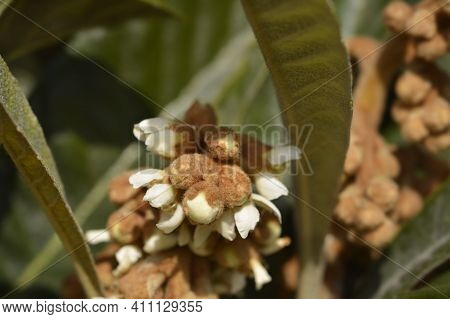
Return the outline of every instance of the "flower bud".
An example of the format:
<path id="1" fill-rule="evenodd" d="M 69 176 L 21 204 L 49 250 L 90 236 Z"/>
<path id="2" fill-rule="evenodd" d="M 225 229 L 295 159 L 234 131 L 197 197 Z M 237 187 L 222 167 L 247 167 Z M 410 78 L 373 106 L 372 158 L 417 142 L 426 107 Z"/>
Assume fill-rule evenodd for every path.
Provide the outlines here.
<path id="1" fill-rule="evenodd" d="M 362 206 L 356 215 L 353 225 L 358 231 L 363 231 L 372 230 L 376 228 L 382 224 L 385 218 L 385 214 L 383 210 L 377 205 L 369 201 L 364 201 Z"/>
<path id="2" fill-rule="evenodd" d="M 111 202 L 115 204 L 119 204 L 119 205 L 124 203 L 138 194 L 140 190 L 134 188 L 129 184 L 128 180 L 131 175 L 132 177 L 132 172 L 126 172 L 117 176 L 112 179 L 109 185 L 109 197 Z"/>
<path id="3" fill-rule="evenodd" d="M 440 134 L 436 136 L 430 136 L 425 139 L 424 144 L 427 149 L 432 152 L 436 153 L 441 151 L 450 148 L 450 130 L 448 130 L 442 134 Z"/>
<path id="4" fill-rule="evenodd" d="M 362 193 L 360 189 L 357 185 L 351 185 L 344 189 L 340 194 L 338 203 L 335 209 L 335 214 L 336 218 L 342 222 L 347 225 L 352 225 L 355 219 L 362 202 L 363 198 L 362 197 Z"/>
<path id="5" fill-rule="evenodd" d="M 415 37 L 419 37 L 423 38 L 430 39 L 436 34 L 437 30 L 437 24 L 436 17 L 433 11 L 427 8 L 420 8 L 415 10 L 409 19 L 407 20 L 406 25 L 407 29 L 406 32 L 411 35 Z"/>
<path id="6" fill-rule="evenodd" d="M 212 108 L 210 104 L 203 104 L 198 101 L 194 101 L 194 102 L 186 112 L 185 114 L 184 121 L 189 124 L 201 128 L 207 125 L 217 125 L 217 118 L 213 108 Z"/>
<path id="7" fill-rule="evenodd" d="M 436 33 L 431 39 L 422 41 L 417 44 L 417 49 L 416 53 L 418 57 L 422 58 L 428 61 L 432 61 L 435 60 L 446 53 L 448 48 L 447 45 L 447 39 L 441 33 Z"/>
<path id="8" fill-rule="evenodd" d="M 134 212 L 126 210 L 120 210 L 110 215 L 107 223 L 107 227 L 112 238 L 118 242 L 122 244 L 129 244 L 139 239 L 141 235 L 144 226 L 145 220 L 142 216 Z"/>
<path id="9" fill-rule="evenodd" d="M 208 180 L 215 183 L 219 189 L 221 195 L 224 202 L 225 207 L 230 208 L 243 205 L 248 199 L 251 193 L 252 189 L 251 181 L 247 174 L 237 165 L 221 165 L 219 168 L 218 175 L 212 177 Z"/>
<path id="10" fill-rule="evenodd" d="M 413 142 L 417 142 L 422 140 L 429 135 L 429 131 L 424 122 L 423 115 L 423 109 L 419 109 L 410 113 L 407 119 L 402 123 L 401 130 L 405 138 Z"/>
<path id="11" fill-rule="evenodd" d="M 349 175 L 353 174 L 358 170 L 361 165 L 363 161 L 363 147 L 354 141 L 351 141 L 346 155 L 344 166 L 344 172 Z"/>
<path id="12" fill-rule="evenodd" d="M 220 161 L 229 162 L 238 162 L 240 155 L 240 147 L 239 138 L 237 134 L 230 129 L 224 128 L 219 128 L 221 129 L 208 131 L 204 139 L 208 153 L 212 157 Z"/>
<path id="13" fill-rule="evenodd" d="M 388 218 L 386 218 L 381 226 L 380 226 L 374 230 L 364 234 L 363 239 L 370 245 L 378 249 L 382 249 L 391 242 L 395 238 L 399 231 L 399 226 Z"/>
<path id="14" fill-rule="evenodd" d="M 202 154 L 184 154 L 179 157 L 170 164 L 169 168 L 169 172 L 170 182 L 177 188 L 185 190 L 212 174 L 217 170 L 217 164 L 207 156 Z"/>
<path id="15" fill-rule="evenodd" d="M 403 102 L 410 105 L 415 105 L 421 103 L 425 98 L 431 90 L 432 84 L 427 80 L 417 73 L 412 71 L 407 71 L 397 80 L 395 88 L 396 93 L 399 99 Z"/>
<path id="16" fill-rule="evenodd" d="M 366 190 L 366 194 L 373 202 L 381 207 L 384 211 L 388 211 L 392 209 L 395 205 L 399 195 L 399 191 L 398 186 L 393 180 L 387 177 L 383 176 L 376 176 L 370 180 Z"/>
<path id="17" fill-rule="evenodd" d="M 190 187 L 186 192 L 183 199 L 183 208 L 186 215 L 193 224 L 210 224 L 222 214 L 224 206 L 221 196 L 221 192 L 219 188 L 210 182 L 200 182 Z"/>
<path id="18" fill-rule="evenodd" d="M 419 193 L 408 187 L 405 187 L 401 189 L 399 197 L 393 212 L 392 218 L 396 221 L 401 223 L 409 220 L 413 218 L 421 211 L 423 206 L 423 202 L 422 198 Z"/>
<path id="19" fill-rule="evenodd" d="M 450 106 L 448 102 L 444 99 L 440 97 L 436 97 L 438 98 L 433 99 L 430 103 L 425 106 L 425 109 L 422 117 L 425 124 L 432 132 L 438 132 L 444 130 L 450 126 Z"/>
<path id="20" fill-rule="evenodd" d="M 395 32 L 400 32 L 405 29 L 407 20 L 409 19 L 412 14 L 413 10 L 410 5 L 405 2 L 401 1 L 393 1 L 386 6 L 383 13 L 384 21 L 388 28 Z"/>

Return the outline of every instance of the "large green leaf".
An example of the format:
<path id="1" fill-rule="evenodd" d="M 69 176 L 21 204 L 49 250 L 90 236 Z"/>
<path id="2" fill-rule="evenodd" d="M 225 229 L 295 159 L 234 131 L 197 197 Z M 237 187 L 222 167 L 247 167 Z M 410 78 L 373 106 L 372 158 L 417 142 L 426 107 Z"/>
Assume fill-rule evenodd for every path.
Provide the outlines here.
<path id="1" fill-rule="evenodd" d="M 379 283 L 375 291 L 372 296 L 377 298 L 393 296 L 407 292 L 417 284 L 425 285 L 427 289 L 435 290 L 435 293 L 440 293 L 428 285 L 421 280 L 438 266 L 450 259 L 450 179 L 442 187 L 429 198 L 421 214 L 411 222 L 407 224 L 399 235 L 386 252 L 389 258 L 382 261 L 380 267 L 376 269 L 376 273 L 370 273 L 369 277 L 376 278 Z"/>
<path id="2" fill-rule="evenodd" d="M 0 19 L 0 50 L 7 61 L 17 58 L 35 50 L 54 44 L 81 29 L 97 26 L 114 24 L 135 17 L 145 17 L 151 15 L 167 16 L 174 13 L 162 0 L 129 0 L 125 1 L 117 0 L 42 0 L 38 1 L 30 0 L 15 0 L 4 11 Z"/>
<path id="3" fill-rule="evenodd" d="M 5 62 L 0 57 L 0 138 L 5 148 L 36 197 L 45 210 L 47 216 L 74 262 L 75 267 L 88 296 L 97 296 L 101 294 L 91 255 L 80 228 L 74 219 L 70 207 L 66 201 L 62 185 L 51 153 L 48 147 L 42 130 L 26 99 L 20 89 L 15 79 L 11 74 Z"/>
<path id="4" fill-rule="evenodd" d="M 295 125 L 301 128 L 306 125 L 313 125 L 313 130 L 307 145 L 303 150 L 309 160 L 314 174 L 298 174 L 298 190 L 296 198 L 299 210 L 300 256 L 301 263 L 300 297 L 318 297 L 321 284 L 323 265 L 321 254 L 324 236 L 328 231 L 339 180 L 348 143 L 351 118 L 351 82 L 348 58 L 340 38 L 338 25 L 326 0 L 242 0 L 246 12 L 267 63 L 277 92 L 282 113 L 287 124 Z M 292 136 L 292 142 L 298 143 L 298 136 Z"/>

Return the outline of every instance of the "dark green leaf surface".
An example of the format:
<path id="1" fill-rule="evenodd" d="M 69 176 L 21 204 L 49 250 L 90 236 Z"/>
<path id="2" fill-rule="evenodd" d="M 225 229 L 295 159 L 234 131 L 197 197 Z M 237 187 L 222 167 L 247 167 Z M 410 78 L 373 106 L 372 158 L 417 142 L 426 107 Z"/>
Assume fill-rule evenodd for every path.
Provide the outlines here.
<path id="1" fill-rule="evenodd" d="M 78 30 L 96 26 L 115 24 L 135 17 L 143 17 L 155 15 L 166 16 L 173 14 L 172 10 L 161 0 L 63 0 L 42 0 L 38 1 L 32 0 L 14 0 L 4 12 L 0 19 L 0 52 L 7 61 L 17 58 L 38 49 L 57 43 L 59 38 L 64 39 Z"/>
<path id="2" fill-rule="evenodd" d="M 313 131 L 304 151 L 314 172 L 311 176 L 299 174 L 298 179 L 297 203 L 299 210 L 300 232 L 300 259 L 303 264 L 300 286 L 302 297 L 318 297 L 322 273 L 321 251 L 324 237 L 328 230 L 339 180 L 348 143 L 351 118 L 351 80 L 348 59 L 340 38 L 338 25 L 326 0 L 242 0 L 244 7 L 270 71 L 278 95 L 280 106 L 286 123 L 296 125 L 300 128 L 305 125 L 313 125 Z M 290 142 L 301 144 L 298 140 Z"/>
<path id="3" fill-rule="evenodd" d="M 0 58 L 0 138 L 5 148 L 43 208 L 63 244 L 73 259 L 75 267 L 88 295 L 93 296 L 100 296 L 101 294 L 91 254 L 86 244 L 80 228 L 74 219 L 69 205 L 66 200 L 61 182 L 51 153 L 48 147 L 42 130 L 26 99 L 20 89 L 15 79 L 11 74 L 5 62 Z"/>
<path id="4" fill-rule="evenodd" d="M 394 262 L 387 260 L 383 260 L 379 270 L 377 270 L 380 283 L 373 296 L 378 298 L 394 296 L 409 290 L 419 283 L 424 284 L 417 278 L 423 278 L 434 269 L 446 261 L 450 259 L 450 179 L 430 198 L 421 214 L 404 228 L 397 238 L 388 249 L 387 254 Z M 433 288 L 425 285 L 426 289 Z"/>

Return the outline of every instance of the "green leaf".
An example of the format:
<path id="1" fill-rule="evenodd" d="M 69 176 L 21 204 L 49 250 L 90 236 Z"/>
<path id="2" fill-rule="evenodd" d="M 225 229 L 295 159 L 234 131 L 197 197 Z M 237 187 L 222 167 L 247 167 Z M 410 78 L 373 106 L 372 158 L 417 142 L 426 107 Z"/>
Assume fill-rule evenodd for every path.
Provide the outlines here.
<path id="1" fill-rule="evenodd" d="M 36 197 L 44 209 L 57 234 L 72 258 L 77 272 L 88 296 L 100 296 L 101 292 L 94 267 L 93 260 L 80 228 L 74 219 L 69 205 L 66 200 L 61 182 L 51 153 L 46 142 L 43 132 L 25 97 L 19 87 L 16 80 L 11 74 L 5 62 L 0 57 L 0 138 L 7 152 L 12 159 Z"/>
<path id="2" fill-rule="evenodd" d="M 405 226 L 399 235 L 389 248 L 386 253 L 390 260 L 384 259 L 381 263 L 380 267 L 375 270 L 378 277 L 379 284 L 372 296 L 376 298 L 395 296 L 402 293 L 407 292 L 419 283 L 424 284 L 419 278 L 423 278 L 437 267 L 450 259 L 450 180 L 447 180 L 428 200 L 423 210 L 418 217 Z M 372 278 L 375 274 L 369 273 Z M 426 288 L 434 289 L 431 287 L 427 286 Z"/>
<path id="3" fill-rule="evenodd" d="M 351 118 L 351 81 L 348 57 L 340 39 L 338 24 L 325 0 L 242 0 L 244 7 L 270 71 L 277 93 L 281 110 L 286 123 L 295 125 L 300 129 L 306 125 L 313 125 L 313 131 L 307 144 L 303 149 L 314 172 L 310 175 L 300 173 L 297 179 L 297 202 L 299 210 L 299 219 L 301 274 L 299 285 L 301 297 L 317 297 L 321 286 L 323 271 L 323 263 L 321 254 L 324 237 L 328 231 L 339 180 L 348 143 Z M 292 136 L 292 143 L 301 144 L 297 136 Z"/>
<path id="4" fill-rule="evenodd" d="M 174 15 L 174 11 L 161 0 L 67 0 L 63 1 L 57 0 L 15 0 L 4 11 L 0 19 L 0 50 L 8 62 L 31 52 L 57 43 L 81 29 L 98 26 L 115 24 L 135 17 L 160 16 Z"/>
<path id="5" fill-rule="evenodd" d="M 82 200 L 75 209 L 74 214 L 78 222 L 83 226 L 91 214 L 98 213 L 98 209 L 101 203 L 106 197 L 108 190 L 108 186 L 112 178 L 130 168 L 137 160 L 137 145 L 133 143 L 126 147 L 123 151 L 117 158 L 117 160 L 113 163 Z M 35 257 L 27 266 L 17 279 L 17 285 L 21 285 L 34 277 L 48 267 L 51 262 L 53 262 L 60 253 L 62 248 L 56 236 L 52 236 Z"/>

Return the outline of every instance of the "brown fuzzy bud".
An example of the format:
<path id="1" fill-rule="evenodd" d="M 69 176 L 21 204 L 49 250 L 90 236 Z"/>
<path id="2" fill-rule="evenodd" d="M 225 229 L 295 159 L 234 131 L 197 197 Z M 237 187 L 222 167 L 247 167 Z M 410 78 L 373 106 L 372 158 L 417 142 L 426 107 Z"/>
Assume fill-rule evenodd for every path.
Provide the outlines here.
<path id="1" fill-rule="evenodd" d="M 450 106 L 448 102 L 444 99 L 440 97 L 437 97 L 430 103 L 426 105 L 423 115 L 423 120 L 426 126 L 433 132 L 438 132 L 444 130 L 450 126 Z"/>
<path id="2" fill-rule="evenodd" d="M 364 234 L 363 239 L 370 245 L 378 249 L 382 249 L 391 242 L 397 235 L 399 231 L 399 226 L 388 218 L 386 218 L 381 226 L 380 226 L 374 230 Z"/>
<path id="3" fill-rule="evenodd" d="M 423 109 L 419 109 L 410 113 L 410 114 L 406 121 L 402 123 L 401 129 L 402 133 L 405 137 L 407 139 L 411 141 L 416 142 L 423 140 L 427 136 L 429 135 L 429 131 L 426 126 L 422 117 L 423 115 Z"/>
<path id="4" fill-rule="evenodd" d="M 406 26 L 408 30 L 406 32 L 414 37 L 418 37 L 430 39 L 437 33 L 437 24 L 436 17 L 433 11 L 427 8 L 418 8 L 407 21 Z"/>
<path id="5" fill-rule="evenodd" d="M 122 244 L 128 244 L 133 242 L 140 238 L 145 223 L 145 219 L 141 215 L 136 213 L 132 211 L 124 210 L 120 210 L 110 215 L 107 223 L 107 227 L 112 238 L 118 242 Z"/>
<path id="6" fill-rule="evenodd" d="M 400 190 L 399 198 L 393 212 L 392 217 L 394 220 L 401 223 L 409 220 L 415 217 L 422 209 L 423 205 L 423 201 L 421 195 L 409 187 L 405 187 Z"/>
<path id="7" fill-rule="evenodd" d="M 158 272 L 154 264 L 143 261 L 141 261 L 131 267 L 130 270 L 119 279 L 119 289 L 125 298 L 142 299 L 155 298 L 155 295 L 162 295 L 157 293 L 159 287 L 160 290 L 166 279 L 163 273 Z"/>
<path id="8" fill-rule="evenodd" d="M 394 104 L 391 110 L 391 115 L 395 122 L 400 123 L 402 123 L 407 120 L 408 117 L 411 111 L 411 107 L 408 106 L 398 100 L 394 103 Z"/>
<path id="9" fill-rule="evenodd" d="M 185 194 L 183 200 L 183 208 L 186 215 L 193 224 L 210 224 L 222 215 L 224 205 L 219 187 L 210 182 L 203 181 L 195 184 L 188 189 Z"/>
<path id="10" fill-rule="evenodd" d="M 130 183 L 129 178 L 134 172 L 129 171 L 121 174 L 117 176 L 112 179 L 109 185 L 109 197 L 111 202 L 118 205 L 123 204 L 138 194 L 142 190 L 138 189 L 134 189 Z"/>
<path id="11" fill-rule="evenodd" d="M 226 208 L 232 208 L 244 204 L 251 194 L 252 190 L 252 186 L 251 181 L 247 174 L 237 165 L 221 165 L 217 175 L 211 175 L 209 181 L 215 183 L 220 190 L 221 195 Z"/>
<path id="12" fill-rule="evenodd" d="M 358 231 L 365 231 L 372 230 L 376 228 L 382 224 L 385 218 L 385 214 L 383 210 L 377 205 L 369 201 L 364 201 L 361 209 L 357 213 L 353 225 Z"/>
<path id="13" fill-rule="evenodd" d="M 437 152 L 450 148 L 450 130 L 447 130 L 447 131 L 442 134 L 441 134 L 434 136 L 430 136 L 425 139 L 424 144 L 425 146 L 429 151 L 437 153 Z"/>
<path id="14" fill-rule="evenodd" d="M 413 11 L 412 7 L 408 4 L 402 1 L 393 1 L 385 7 L 383 14 L 384 21 L 387 27 L 394 32 L 399 32 L 403 31 L 406 27 L 406 22 L 411 16 Z"/>
<path id="15" fill-rule="evenodd" d="M 403 102 L 410 105 L 415 105 L 421 103 L 426 97 L 431 90 L 432 84 L 427 80 L 418 74 L 412 71 L 407 71 L 397 80 L 395 88 L 396 92 L 399 99 Z"/>
<path id="16" fill-rule="evenodd" d="M 395 205 L 399 195 L 399 191 L 398 186 L 392 179 L 384 176 L 376 176 L 369 181 L 366 191 L 366 196 L 370 199 L 382 209 L 385 211 L 391 210 Z"/>
<path id="17" fill-rule="evenodd" d="M 337 205 L 335 210 L 335 214 L 336 218 L 342 222 L 347 225 L 352 225 L 355 219 L 363 200 L 362 193 L 359 187 L 355 185 L 350 185 L 344 190 L 342 192 L 339 197 L 339 201 Z"/>
<path id="18" fill-rule="evenodd" d="M 171 184 L 180 189 L 187 189 L 193 185 L 201 181 L 209 175 L 213 173 L 217 170 L 217 166 L 215 162 L 211 159 L 205 155 L 201 154 L 184 154 L 179 157 L 170 164 L 168 172 Z"/>
<path id="19" fill-rule="evenodd" d="M 113 264 L 109 261 L 103 261 L 95 263 L 96 272 L 103 290 L 104 292 L 107 296 L 113 294 L 116 287 L 115 286 L 115 278 L 113 275 Z"/>
<path id="20" fill-rule="evenodd" d="M 185 113 L 184 122 L 190 125 L 195 125 L 193 126 L 201 127 L 209 125 L 217 125 L 217 119 L 214 110 L 210 104 L 205 104 L 198 102 L 200 101 L 195 101 Z"/>
<path id="21" fill-rule="evenodd" d="M 434 37 L 428 40 L 423 40 L 417 44 L 417 49 L 416 53 L 418 57 L 422 58 L 428 61 L 432 61 L 438 58 L 446 53 L 448 48 L 447 45 L 447 40 L 443 34 L 437 33 Z"/>
<path id="22" fill-rule="evenodd" d="M 212 131 L 208 131 L 204 139 L 208 153 L 212 157 L 220 161 L 229 162 L 235 162 L 239 161 L 240 153 L 240 149 L 239 136 L 235 132 L 230 129 L 226 128 L 222 128 Z"/>
<path id="23" fill-rule="evenodd" d="M 400 166 L 399 162 L 395 156 L 391 153 L 388 147 L 379 147 L 375 155 L 375 158 L 377 165 L 380 174 L 385 175 L 389 177 L 394 178 L 398 176 L 400 172 Z"/>

